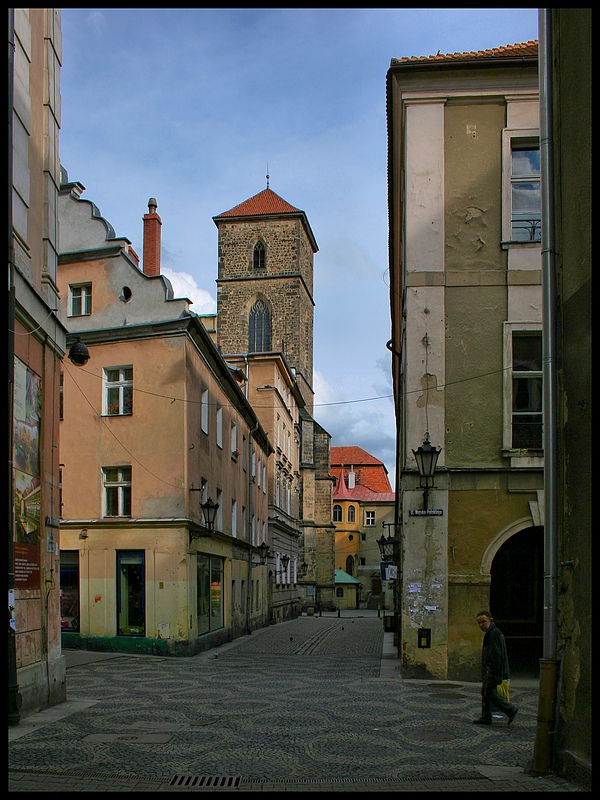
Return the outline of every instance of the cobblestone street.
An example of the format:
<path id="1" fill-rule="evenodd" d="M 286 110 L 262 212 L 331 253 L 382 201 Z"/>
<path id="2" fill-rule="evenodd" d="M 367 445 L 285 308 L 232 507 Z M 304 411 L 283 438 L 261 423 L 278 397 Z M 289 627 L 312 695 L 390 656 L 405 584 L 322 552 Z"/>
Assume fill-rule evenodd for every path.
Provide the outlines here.
<path id="1" fill-rule="evenodd" d="M 9 791 L 331 791 L 582 791 L 578 787 L 555 776 L 531 776 L 525 770 L 533 755 L 537 706 L 537 681 L 516 679 L 510 687 L 520 711 L 516 723 L 508 728 L 505 717 L 488 728 L 471 724 L 480 706 L 479 684 L 402 680 L 381 622 L 375 612 L 355 612 L 301 618 L 274 626 L 193 658 L 181 659 L 67 651 L 68 702 L 9 728 Z"/>

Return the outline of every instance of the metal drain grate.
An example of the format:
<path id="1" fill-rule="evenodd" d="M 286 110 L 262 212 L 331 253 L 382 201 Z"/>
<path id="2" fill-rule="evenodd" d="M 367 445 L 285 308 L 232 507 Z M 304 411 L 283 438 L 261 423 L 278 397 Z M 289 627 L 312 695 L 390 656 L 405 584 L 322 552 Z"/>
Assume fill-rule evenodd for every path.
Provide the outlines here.
<path id="1" fill-rule="evenodd" d="M 327 783 L 354 784 L 412 782 L 463 780 L 481 780 L 481 773 L 434 773 L 407 775 L 388 775 L 376 777 L 369 776 L 363 777 L 331 777 L 323 778 L 315 777 L 278 777 L 268 778 L 255 776 L 242 778 L 242 783 L 262 783 L 266 784 L 283 783 L 291 785 L 296 784 L 318 784 Z"/>
<path id="2" fill-rule="evenodd" d="M 238 787 L 241 779 L 241 776 L 222 776 L 200 775 L 186 775 L 182 776 L 176 776 L 172 778 L 169 785 L 175 787 L 183 788 L 198 787 L 225 788 L 231 788 Z"/>

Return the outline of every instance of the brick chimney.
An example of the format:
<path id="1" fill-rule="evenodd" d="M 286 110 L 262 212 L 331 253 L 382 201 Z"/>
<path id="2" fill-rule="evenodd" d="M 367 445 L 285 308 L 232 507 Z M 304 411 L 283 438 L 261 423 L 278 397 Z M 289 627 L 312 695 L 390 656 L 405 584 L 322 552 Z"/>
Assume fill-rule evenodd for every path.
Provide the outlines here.
<path id="1" fill-rule="evenodd" d="M 149 276 L 155 276 L 160 274 L 161 234 L 161 227 L 162 223 L 160 217 L 156 212 L 157 206 L 157 202 L 155 198 L 150 198 L 148 202 L 148 213 L 144 215 L 143 220 L 144 227 L 143 232 L 143 273 Z"/>

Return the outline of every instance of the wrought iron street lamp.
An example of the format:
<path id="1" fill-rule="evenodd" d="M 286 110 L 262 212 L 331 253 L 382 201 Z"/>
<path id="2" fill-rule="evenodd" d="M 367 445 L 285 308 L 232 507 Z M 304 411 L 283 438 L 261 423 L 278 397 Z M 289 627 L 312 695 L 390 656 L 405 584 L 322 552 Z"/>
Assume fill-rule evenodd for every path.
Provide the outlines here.
<path id="1" fill-rule="evenodd" d="M 213 502 L 210 497 L 199 507 L 201 507 L 208 534 L 212 536 L 214 528 L 214 524 L 219 504 Z"/>
<path id="2" fill-rule="evenodd" d="M 269 552 L 269 547 L 267 543 L 263 541 L 258 547 L 260 563 L 260 565 L 265 565 L 266 563 Z"/>
<path id="3" fill-rule="evenodd" d="M 204 520 L 205 530 L 194 530 L 190 531 L 190 539 L 195 539 L 204 536 L 213 536 L 214 532 L 214 525 L 217 511 L 219 507 L 219 503 L 214 503 L 210 497 L 205 502 L 200 504 Z M 203 490 L 191 487 L 190 491 L 201 491 Z"/>
<path id="4" fill-rule="evenodd" d="M 280 582 L 283 583 L 283 576 L 286 575 L 288 566 L 290 561 L 290 556 L 286 554 L 282 554 L 280 557 Z"/>
<path id="5" fill-rule="evenodd" d="M 433 479 L 439 456 L 442 448 L 437 448 L 431 445 L 428 432 L 422 445 L 418 447 L 416 451 L 412 450 L 416 460 L 420 476 L 420 485 L 424 490 L 424 510 L 428 511 L 428 495 L 430 488 L 434 488 Z"/>

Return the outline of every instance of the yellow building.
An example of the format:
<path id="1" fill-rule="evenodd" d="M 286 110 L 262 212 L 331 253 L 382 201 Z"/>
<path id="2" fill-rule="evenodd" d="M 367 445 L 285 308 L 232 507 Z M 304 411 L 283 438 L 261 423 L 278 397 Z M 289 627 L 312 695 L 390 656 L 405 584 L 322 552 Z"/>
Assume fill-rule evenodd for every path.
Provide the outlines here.
<path id="1" fill-rule="evenodd" d="M 357 600 L 361 606 L 373 608 L 394 609 L 395 581 L 389 581 L 382 577 L 381 556 L 378 540 L 382 536 L 393 535 L 395 500 L 383 462 L 356 446 L 333 446 L 331 450 L 331 472 L 335 479 L 333 495 L 333 519 L 335 527 L 335 568 L 357 579 L 359 584 Z"/>
<path id="2" fill-rule="evenodd" d="M 66 647 L 191 655 L 269 623 L 268 575 L 259 545 L 268 543 L 266 466 L 273 448 L 245 396 L 238 371 L 226 363 L 187 299 L 175 299 L 169 281 L 160 274 L 160 220 L 153 197 L 144 216 L 144 268 L 126 238 L 118 238 L 93 203 L 81 198 L 83 187 L 64 176 L 59 200 L 60 232 L 59 285 L 62 311 L 71 332 L 69 340 L 80 338 L 91 358 L 78 370 L 64 363 L 60 432 L 61 492 L 61 578 L 63 643 Z M 202 507 L 217 506 L 213 524 L 204 519 Z"/>
<path id="3" fill-rule="evenodd" d="M 392 59 L 387 78 L 392 364 L 397 426 L 397 524 L 403 542 L 402 641 L 403 674 L 408 677 L 478 679 L 481 641 L 474 617 L 479 609 L 489 608 L 506 636 L 511 666 L 536 675 L 542 640 L 544 490 L 540 148 L 537 40 L 478 52 Z M 439 458 L 434 477 L 420 474 L 416 459 L 422 448 L 433 447 Z"/>

